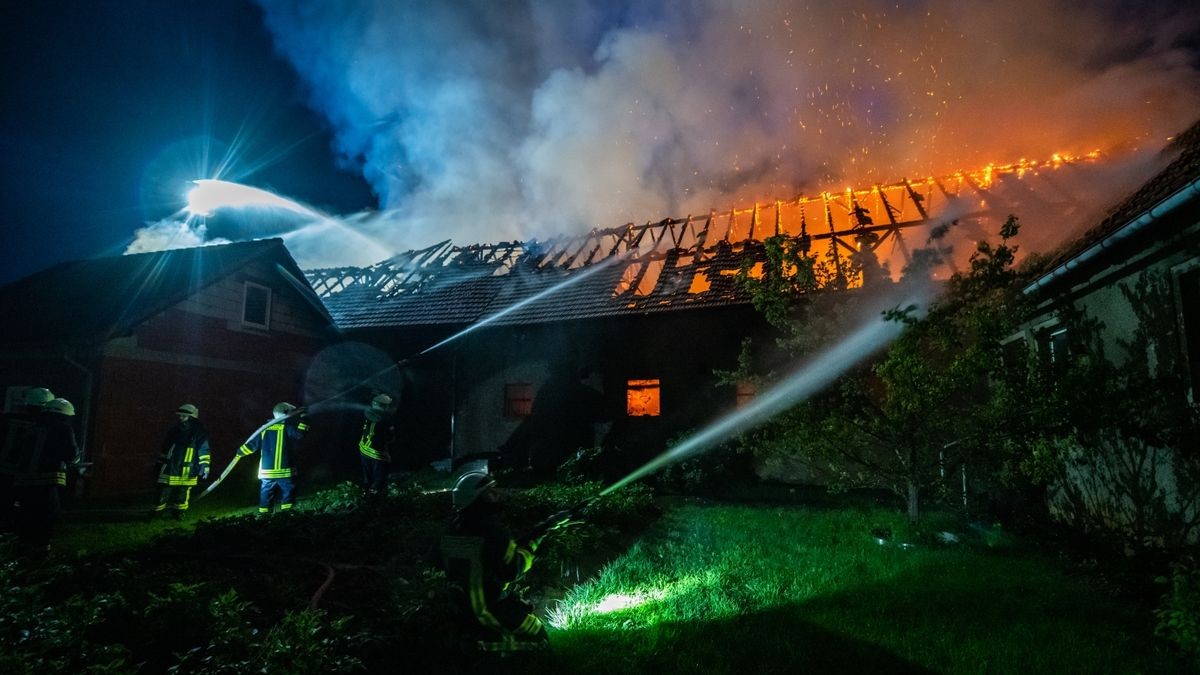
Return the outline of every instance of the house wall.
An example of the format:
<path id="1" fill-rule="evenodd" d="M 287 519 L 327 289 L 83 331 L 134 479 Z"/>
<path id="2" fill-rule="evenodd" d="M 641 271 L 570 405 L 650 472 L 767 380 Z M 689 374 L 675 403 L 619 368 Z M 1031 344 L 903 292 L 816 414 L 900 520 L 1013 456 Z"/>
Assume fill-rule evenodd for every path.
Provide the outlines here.
<path id="1" fill-rule="evenodd" d="M 506 464 L 550 471 L 581 447 L 604 446 L 616 470 L 634 468 L 660 453 L 671 439 L 700 427 L 736 405 L 734 387 L 718 387 L 713 369 L 735 369 L 742 339 L 765 332 L 764 320 L 748 306 L 666 312 L 650 315 L 488 329 L 466 337 L 455 350 L 457 382 L 454 446 L 456 455 L 499 453 Z M 629 379 L 659 379 L 661 415 L 633 417 L 626 414 L 626 392 Z M 532 414 L 524 418 L 505 417 L 505 384 L 530 383 L 535 391 Z"/>
<path id="2" fill-rule="evenodd" d="M 164 433 L 174 422 L 173 411 L 184 402 L 196 405 L 212 440 L 215 470 L 222 468 L 249 434 L 270 417 L 271 409 L 279 401 L 303 402 L 304 377 L 312 356 L 326 343 L 326 322 L 273 269 L 273 263 L 259 261 L 219 281 L 144 321 L 130 335 L 109 340 L 104 346 L 96 373 L 96 389 L 89 459 L 95 463 L 84 490 L 90 496 L 137 493 L 152 489 L 151 471 Z M 269 328 L 265 329 L 242 325 L 243 286 L 249 281 L 272 289 Z M 316 421 L 305 447 L 322 446 L 320 425 Z"/>
<path id="3" fill-rule="evenodd" d="M 1146 532 L 1162 525 L 1194 543 L 1200 535 L 1200 475 L 1197 464 L 1199 448 L 1162 448 L 1112 436 L 1099 439 L 1101 447 L 1068 449 L 1066 454 L 1074 460 L 1064 467 L 1063 478 L 1048 490 L 1050 511 L 1059 519 L 1086 527 L 1101 527 L 1114 530 Z M 1131 290 L 1144 274 L 1169 279 L 1172 291 L 1164 298 L 1134 299 L 1134 303 L 1165 302 L 1171 306 L 1155 308 L 1175 318 L 1165 326 L 1146 329 L 1171 331 L 1158 335 L 1166 348 L 1179 350 L 1185 366 L 1188 358 L 1178 282 L 1180 273 L 1200 267 L 1200 222 L 1194 217 L 1171 237 L 1150 238 L 1124 246 L 1126 256 L 1087 277 L 1069 289 L 1062 289 L 1027 328 L 1023 336 L 1036 349 L 1046 350 L 1043 332 L 1059 324 L 1055 313 L 1067 302 L 1102 322 L 1099 336 L 1107 358 L 1114 363 L 1143 363 L 1150 369 L 1158 368 L 1160 355 L 1152 348 L 1132 354 L 1128 347 L 1143 324 L 1139 317 L 1152 307 L 1134 307 L 1123 288 Z M 1199 400 L 1194 385 L 1188 396 L 1193 405 Z M 1152 535 L 1165 544 L 1171 533 Z"/>

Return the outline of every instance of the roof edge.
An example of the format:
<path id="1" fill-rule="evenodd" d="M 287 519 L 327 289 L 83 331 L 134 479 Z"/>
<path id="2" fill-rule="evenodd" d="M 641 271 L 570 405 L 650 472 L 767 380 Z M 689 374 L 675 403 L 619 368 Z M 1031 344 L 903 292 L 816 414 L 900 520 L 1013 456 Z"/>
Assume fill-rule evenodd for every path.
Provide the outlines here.
<path id="1" fill-rule="evenodd" d="M 1172 212 L 1200 194 L 1200 178 L 1195 178 L 1168 197 L 1160 201 L 1097 242 L 1043 274 L 1023 289 L 1023 294 L 1029 295 L 1048 287 L 1120 242 L 1135 234 Z"/>

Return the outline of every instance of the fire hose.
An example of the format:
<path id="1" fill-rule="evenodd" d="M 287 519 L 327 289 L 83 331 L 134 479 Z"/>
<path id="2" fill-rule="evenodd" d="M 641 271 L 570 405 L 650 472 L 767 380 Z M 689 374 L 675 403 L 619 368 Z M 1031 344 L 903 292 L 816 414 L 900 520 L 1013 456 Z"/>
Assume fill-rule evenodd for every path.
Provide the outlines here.
<path id="1" fill-rule="evenodd" d="M 518 537 L 518 541 L 529 542 L 540 538 L 549 532 L 572 524 L 582 513 L 601 496 L 597 495 L 579 502 L 565 509 L 555 512 L 527 530 Z"/>

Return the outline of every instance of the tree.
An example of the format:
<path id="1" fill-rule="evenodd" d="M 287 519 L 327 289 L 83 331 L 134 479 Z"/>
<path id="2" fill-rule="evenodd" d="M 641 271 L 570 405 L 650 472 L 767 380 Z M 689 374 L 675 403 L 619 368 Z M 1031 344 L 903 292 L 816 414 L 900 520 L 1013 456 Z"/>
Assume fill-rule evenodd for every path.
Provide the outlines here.
<path id="1" fill-rule="evenodd" d="M 1001 341 L 1014 330 L 1024 315 L 1025 302 L 1015 281 L 1013 265 L 1017 248 L 1009 242 L 1019 231 L 1018 219 L 1010 216 L 1001 228 L 999 246 L 980 241 L 970 261 L 970 270 L 952 276 L 943 293 L 921 318 L 904 311 L 891 312 L 889 319 L 906 323 L 905 331 L 884 353 L 846 375 L 824 393 L 798 405 L 743 439 L 756 453 L 783 453 L 800 457 L 829 477 L 832 487 L 868 487 L 888 489 L 901 498 L 913 523 L 920 518 L 922 494 L 942 483 L 943 472 L 964 462 L 993 463 L 997 436 L 1004 432 L 991 426 L 1000 418 L 989 382 L 1005 369 Z M 768 246 L 767 270 L 815 270 L 799 281 L 788 282 L 764 272 L 763 280 L 742 279 L 759 309 L 782 333 L 778 344 L 794 357 L 803 357 L 847 330 L 846 319 L 854 315 L 864 299 L 863 291 L 839 291 L 816 271 L 821 269 L 812 258 L 788 259 L 785 246 L 777 261 Z M 938 249 L 926 249 L 913 258 L 900 283 L 913 283 L 941 259 Z M 725 381 L 747 378 L 747 372 L 724 373 Z M 741 371 L 751 362 L 743 358 Z"/>

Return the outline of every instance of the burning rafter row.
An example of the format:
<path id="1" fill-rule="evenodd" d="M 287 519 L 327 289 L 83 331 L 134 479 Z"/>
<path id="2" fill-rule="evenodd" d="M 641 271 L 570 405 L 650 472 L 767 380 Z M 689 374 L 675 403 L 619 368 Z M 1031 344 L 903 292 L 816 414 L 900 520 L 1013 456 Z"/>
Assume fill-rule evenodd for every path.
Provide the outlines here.
<path id="1" fill-rule="evenodd" d="M 814 197 L 800 197 L 694 218 L 671 219 L 590 231 L 587 235 L 555 238 L 542 242 L 506 242 L 453 246 L 449 239 L 423 249 L 407 251 L 369 267 L 344 267 L 313 270 L 307 273 L 319 296 L 328 297 L 354 285 L 376 288 L 382 298 L 417 291 L 423 283 L 441 274 L 463 274 L 476 277 L 482 269 L 493 275 L 507 274 L 521 261 L 538 268 L 576 269 L 618 254 L 636 252 L 639 257 L 660 261 L 671 248 L 690 252 L 696 264 L 710 259 L 718 253 L 717 241 L 732 244 L 736 252 L 747 242 L 780 235 L 832 241 L 849 251 L 857 249 L 845 240 L 873 234 L 871 245 L 875 249 L 890 237 L 900 238 L 899 229 L 928 224 L 934 211 L 962 198 L 967 187 L 982 197 L 1005 175 L 1020 178 L 1032 172 L 1098 158 L 1098 151 L 1081 156 L 1054 155 L 1048 160 L 1037 162 L 1027 160 L 944 176 L 834 192 L 825 191 Z M 974 216 L 983 209 L 969 209 L 955 217 Z"/>

